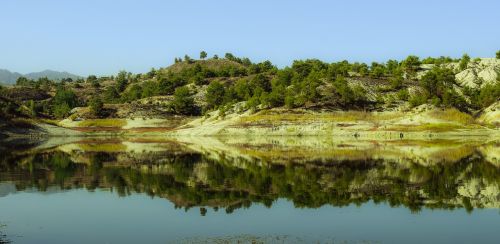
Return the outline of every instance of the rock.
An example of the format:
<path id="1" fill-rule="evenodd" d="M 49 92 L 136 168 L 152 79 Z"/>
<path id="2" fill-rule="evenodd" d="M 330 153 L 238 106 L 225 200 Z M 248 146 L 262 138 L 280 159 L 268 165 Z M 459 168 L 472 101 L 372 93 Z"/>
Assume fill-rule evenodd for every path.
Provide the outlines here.
<path id="1" fill-rule="evenodd" d="M 456 74 L 456 79 L 460 85 L 465 86 L 476 88 L 488 84 L 492 84 L 496 82 L 500 71 L 500 60 L 492 58 L 484 58 L 477 62 L 469 62 L 468 68 Z"/>

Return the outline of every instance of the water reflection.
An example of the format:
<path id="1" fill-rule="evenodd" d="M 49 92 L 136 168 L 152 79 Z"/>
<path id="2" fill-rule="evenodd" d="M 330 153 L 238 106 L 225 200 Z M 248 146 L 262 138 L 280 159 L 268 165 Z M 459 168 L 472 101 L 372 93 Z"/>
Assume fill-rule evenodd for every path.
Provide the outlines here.
<path id="1" fill-rule="evenodd" d="M 363 142 L 340 142 L 332 140 L 275 138 L 265 140 L 248 138 L 232 139 L 205 138 L 198 140 L 182 138 L 173 140 L 117 139 L 80 139 L 70 143 L 33 145 L 22 148 L 4 146 L 1 152 L 0 169 L 0 196 L 19 191 L 35 189 L 42 192 L 81 188 L 91 191 L 98 189 L 108 189 L 122 196 L 138 193 L 145 193 L 151 196 L 167 199 L 179 208 L 200 207 L 200 214 L 205 216 L 207 208 L 217 209 L 222 208 L 229 213 L 241 208 L 247 208 L 254 203 L 262 203 L 270 208 L 278 198 L 289 199 L 297 208 L 317 208 L 324 205 L 345 206 L 352 204 L 360 205 L 369 201 L 388 203 L 392 206 L 403 206 L 416 213 L 424 208 L 454 209 L 464 208 L 471 212 L 475 208 L 500 208 L 500 172 L 497 142 L 415 141 Z"/>

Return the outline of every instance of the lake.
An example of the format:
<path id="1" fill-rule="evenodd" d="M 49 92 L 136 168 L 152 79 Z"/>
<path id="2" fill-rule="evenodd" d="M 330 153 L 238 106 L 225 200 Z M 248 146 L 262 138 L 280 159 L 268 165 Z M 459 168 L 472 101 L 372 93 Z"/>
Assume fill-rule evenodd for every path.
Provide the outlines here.
<path id="1" fill-rule="evenodd" d="M 499 142 L 470 139 L 456 140 L 439 139 L 370 141 L 312 137 L 294 137 L 160 138 L 57 138 L 39 142 L 19 142 L 4 143 L 0 147 L 0 243 L 282 243 L 500 243 L 500 157 Z"/>

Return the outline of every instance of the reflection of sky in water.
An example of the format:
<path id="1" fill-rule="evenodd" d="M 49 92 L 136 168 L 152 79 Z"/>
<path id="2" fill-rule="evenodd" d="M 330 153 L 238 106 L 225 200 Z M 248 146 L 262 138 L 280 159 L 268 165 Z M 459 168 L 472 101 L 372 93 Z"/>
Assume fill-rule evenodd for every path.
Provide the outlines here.
<path id="1" fill-rule="evenodd" d="M 113 193 L 101 191 L 91 192 L 84 190 L 71 190 L 49 194 L 28 193 L 24 192 L 8 195 L 0 199 L 0 222 L 7 225 L 4 230 L 13 241 L 23 243 L 138 243 L 146 241 L 148 243 L 163 243 L 175 240 L 198 240 L 204 237 L 247 236 L 288 236 L 289 241 L 302 240 L 306 242 L 317 240 L 376 241 L 394 243 L 499 243 L 498 227 L 500 223 L 500 216 L 497 209 L 477 209 L 468 215 L 464 209 L 454 210 L 432 210 L 424 209 L 417 214 L 413 214 L 405 207 L 392 208 L 384 204 L 376 205 L 370 202 L 358 207 L 352 205 L 340 208 L 329 206 L 324 206 L 317 209 L 305 209 L 295 208 L 291 202 L 279 200 L 269 209 L 260 204 L 254 204 L 248 209 L 243 209 L 227 215 L 223 209 L 216 212 L 209 208 L 206 216 L 201 216 L 198 208 L 191 209 L 186 212 L 182 209 L 175 209 L 173 203 L 161 198 L 152 198 L 143 194 L 133 194 L 127 197 L 120 197 Z"/>

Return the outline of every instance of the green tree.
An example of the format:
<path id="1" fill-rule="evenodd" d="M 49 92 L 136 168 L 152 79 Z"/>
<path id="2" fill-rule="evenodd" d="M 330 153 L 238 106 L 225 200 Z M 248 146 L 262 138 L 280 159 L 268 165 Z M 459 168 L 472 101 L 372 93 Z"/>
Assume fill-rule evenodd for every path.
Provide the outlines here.
<path id="1" fill-rule="evenodd" d="M 444 93 L 445 89 L 452 89 L 452 85 L 456 83 L 454 72 L 451 69 L 438 67 L 434 67 L 431 71 L 427 72 L 420 80 L 420 85 L 429 93 L 431 97 L 436 96 L 441 98 Z"/>
<path id="2" fill-rule="evenodd" d="M 200 54 L 200 59 L 205 59 L 207 57 L 207 53 L 205 51 L 201 51 Z"/>
<path id="3" fill-rule="evenodd" d="M 237 58 L 231 53 L 225 53 L 225 58 L 229 60 L 233 61 Z"/>
<path id="4" fill-rule="evenodd" d="M 499 59 L 500 59 L 500 50 L 496 52 L 496 58 Z"/>
<path id="5" fill-rule="evenodd" d="M 71 107 L 66 103 L 61 103 L 63 104 L 58 104 L 54 105 L 53 110 L 54 115 L 58 118 L 63 118 L 69 115 L 70 110 L 71 112 Z"/>
<path id="6" fill-rule="evenodd" d="M 218 81 L 217 82 L 216 80 L 211 82 L 207 88 L 206 100 L 208 109 L 216 108 L 223 104 L 225 94 L 225 90 L 223 85 Z"/>
<path id="7" fill-rule="evenodd" d="M 415 74 L 418 70 L 420 66 L 421 63 L 419 57 L 412 55 L 411 55 L 406 58 L 406 59 L 402 61 L 401 65 L 404 70 L 405 71 L 411 76 Z"/>
<path id="8" fill-rule="evenodd" d="M 56 94 L 52 100 L 53 112 L 56 117 L 61 118 L 65 117 L 68 115 L 72 108 L 78 106 L 78 99 L 76 95 L 73 91 L 69 89 L 65 89 L 65 88 L 61 86 L 56 90 Z"/>
<path id="9" fill-rule="evenodd" d="M 193 97 L 191 96 L 189 88 L 185 86 L 183 86 L 175 89 L 173 102 L 172 100 L 171 105 L 173 109 L 176 113 L 187 115 L 196 115 L 197 113 Z"/>
<path id="10" fill-rule="evenodd" d="M 115 86 L 110 86 L 109 87 L 108 86 L 104 92 L 104 98 L 107 103 L 116 103 L 120 97 L 120 95 Z"/>
<path id="11" fill-rule="evenodd" d="M 116 77 L 115 79 L 116 81 L 116 87 L 118 92 L 120 92 L 124 91 L 126 87 L 129 82 L 128 77 L 128 75 L 126 71 L 120 71 Z"/>
<path id="12" fill-rule="evenodd" d="M 34 85 L 34 81 L 22 76 L 18 78 L 17 77 L 16 84 L 16 85 L 21 86 L 30 86 Z"/>
<path id="13" fill-rule="evenodd" d="M 94 96 L 89 102 L 89 108 L 92 113 L 96 116 L 98 116 L 102 114 L 103 110 L 104 104 L 100 97 L 98 96 Z"/>
<path id="14" fill-rule="evenodd" d="M 466 69 L 471 59 L 469 55 L 468 54 L 464 54 L 461 59 L 459 65 L 459 69 L 462 71 Z"/>
<path id="15" fill-rule="evenodd" d="M 403 82 L 404 80 L 402 76 L 396 76 L 389 78 L 390 85 L 392 90 L 396 90 L 401 88 L 403 86 Z"/>

